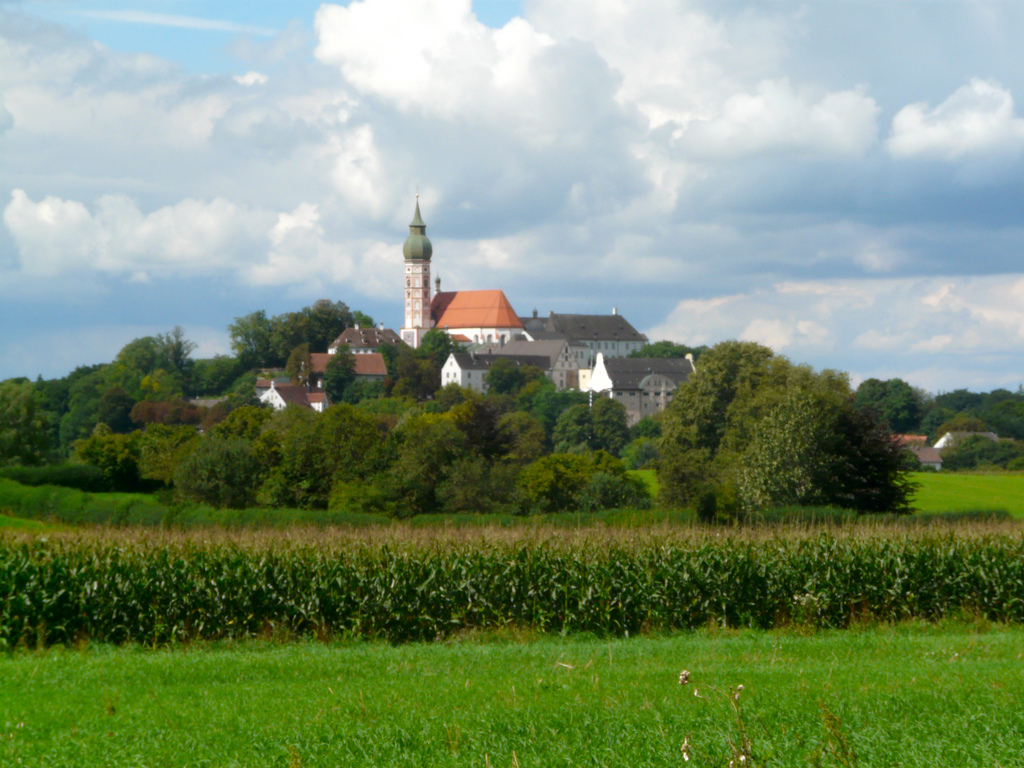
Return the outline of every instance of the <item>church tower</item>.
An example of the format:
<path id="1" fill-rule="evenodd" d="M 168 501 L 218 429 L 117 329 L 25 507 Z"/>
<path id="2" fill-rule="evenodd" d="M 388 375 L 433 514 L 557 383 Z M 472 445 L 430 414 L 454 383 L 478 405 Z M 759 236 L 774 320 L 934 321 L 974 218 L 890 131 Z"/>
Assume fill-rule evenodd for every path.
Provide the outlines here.
<path id="1" fill-rule="evenodd" d="M 432 252 L 432 245 L 426 234 L 426 226 L 421 217 L 417 196 L 415 214 L 410 226 L 410 232 L 403 246 L 405 262 L 405 318 L 401 333 L 402 340 L 414 348 L 418 347 L 424 334 L 431 328 L 430 263 Z"/>

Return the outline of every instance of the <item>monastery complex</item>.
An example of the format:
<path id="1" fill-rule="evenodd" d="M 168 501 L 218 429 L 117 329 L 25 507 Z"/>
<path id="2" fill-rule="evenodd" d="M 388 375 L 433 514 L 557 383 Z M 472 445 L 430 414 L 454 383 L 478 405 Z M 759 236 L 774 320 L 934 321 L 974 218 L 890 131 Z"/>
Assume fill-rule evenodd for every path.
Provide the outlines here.
<path id="1" fill-rule="evenodd" d="M 400 333 L 402 341 L 416 348 L 426 332 L 434 328 L 442 329 L 467 350 L 453 353 L 442 368 L 442 385 L 453 383 L 482 392 L 486 391 L 486 374 L 495 359 L 507 359 L 522 365 L 533 365 L 544 371 L 559 388 L 577 388 L 609 396 L 624 403 L 631 424 L 666 407 L 676 387 L 687 380 L 694 369 L 692 358 L 676 359 L 628 358 L 649 341 L 614 309 L 610 315 L 550 314 L 546 317 L 518 315 L 501 289 L 441 291 L 440 278 L 435 279 L 431 294 L 431 262 L 433 251 L 417 201 L 414 215 L 404 247 L 404 324 Z"/>
<path id="2" fill-rule="evenodd" d="M 487 373 L 497 359 L 541 369 L 560 389 L 572 388 L 615 399 L 625 406 L 630 425 L 667 407 L 676 388 L 694 372 L 693 358 L 632 358 L 649 340 L 614 309 L 609 315 L 557 314 L 520 316 L 500 289 L 442 291 L 439 276 L 431 281 L 432 246 L 417 202 L 404 246 L 404 323 L 398 335 L 386 328 L 349 328 L 322 354 L 312 354 L 313 373 L 322 376 L 327 360 L 343 345 L 347 345 L 357 362 L 357 374 L 381 381 L 386 374 L 378 347 L 382 343 L 404 343 L 416 349 L 430 329 L 441 329 L 459 345 L 442 367 L 442 385 L 455 384 L 483 393 L 487 391 Z M 303 399 L 302 387 L 264 383 L 258 392 L 261 400 L 277 408 Z M 309 405 L 319 411 L 328 406 L 323 391 L 308 387 Z"/>

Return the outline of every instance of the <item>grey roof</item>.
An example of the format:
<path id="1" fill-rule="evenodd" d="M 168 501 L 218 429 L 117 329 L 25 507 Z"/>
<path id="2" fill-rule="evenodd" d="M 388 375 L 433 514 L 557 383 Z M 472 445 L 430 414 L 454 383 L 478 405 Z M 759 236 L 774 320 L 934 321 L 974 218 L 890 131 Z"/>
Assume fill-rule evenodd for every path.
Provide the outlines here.
<path id="1" fill-rule="evenodd" d="M 550 332 L 555 332 L 580 341 L 633 341 L 646 342 L 648 338 L 637 330 L 620 314 L 599 315 L 559 314 L 551 312 L 545 329 Z"/>
<path id="2" fill-rule="evenodd" d="M 930 446 L 924 445 L 913 445 L 908 448 L 913 452 L 920 462 L 928 464 L 942 464 L 942 457 L 936 449 Z"/>
<path id="3" fill-rule="evenodd" d="M 685 358 L 642 358 L 616 357 L 614 358 L 604 358 L 604 366 L 612 380 L 615 389 L 640 389 L 640 384 L 647 376 L 656 374 L 665 376 L 673 381 L 677 386 L 687 381 L 694 368 L 690 360 Z"/>
<path id="4" fill-rule="evenodd" d="M 544 341 L 559 340 L 569 342 L 570 344 L 574 341 L 565 334 L 554 331 L 540 330 L 526 326 L 525 331 L 532 340 L 537 341 Z"/>
<path id="5" fill-rule="evenodd" d="M 548 358 L 543 356 L 523 355 L 501 355 L 453 352 L 452 356 L 462 370 L 488 370 L 493 363 L 498 360 L 510 360 L 518 366 L 531 365 L 545 371 L 551 368 Z"/>
<path id="6" fill-rule="evenodd" d="M 371 348 L 376 349 L 381 343 L 387 343 L 395 345 L 405 344 L 394 330 L 372 326 L 367 328 L 350 327 L 345 329 L 331 344 L 329 348 L 333 348 L 341 344 L 348 344 L 351 349 Z"/>
<path id="7" fill-rule="evenodd" d="M 503 345 L 488 345 L 476 354 L 490 354 L 496 356 L 510 357 L 517 356 L 527 356 L 544 357 L 546 361 L 544 369 L 552 368 L 558 361 L 560 355 L 568 342 L 563 338 L 554 339 L 533 341 L 517 340 L 507 342 Z M 575 357 L 571 360 L 575 363 Z"/>

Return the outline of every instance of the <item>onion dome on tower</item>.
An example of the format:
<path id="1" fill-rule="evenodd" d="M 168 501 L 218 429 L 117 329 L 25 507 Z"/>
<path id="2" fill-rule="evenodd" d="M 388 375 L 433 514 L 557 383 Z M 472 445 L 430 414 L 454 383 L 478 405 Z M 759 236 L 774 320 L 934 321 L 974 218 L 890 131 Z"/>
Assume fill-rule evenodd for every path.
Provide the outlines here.
<path id="1" fill-rule="evenodd" d="M 403 246 L 403 252 L 406 260 L 422 260 L 429 261 L 432 254 L 432 245 L 426 234 L 426 226 L 421 217 L 419 206 L 417 198 L 414 218 L 409 226 L 410 232 Z"/>

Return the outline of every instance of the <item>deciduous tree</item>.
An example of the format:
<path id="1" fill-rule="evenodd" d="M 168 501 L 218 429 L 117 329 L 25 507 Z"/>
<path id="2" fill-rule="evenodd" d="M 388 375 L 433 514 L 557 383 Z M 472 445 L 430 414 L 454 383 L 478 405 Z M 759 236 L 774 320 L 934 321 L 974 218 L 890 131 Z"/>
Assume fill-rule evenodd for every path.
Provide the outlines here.
<path id="1" fill-rule="evenodd" d="M 49 447 L 49 425 L 47 417 L 42 408 L 41 398 L 32 382 L 0 382 L 0 466 L 15 465 L 33 465 L 41 463 Z"/>

